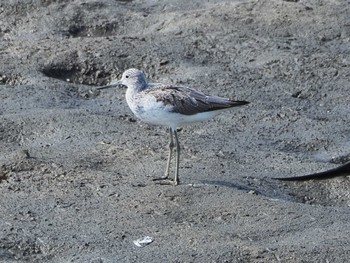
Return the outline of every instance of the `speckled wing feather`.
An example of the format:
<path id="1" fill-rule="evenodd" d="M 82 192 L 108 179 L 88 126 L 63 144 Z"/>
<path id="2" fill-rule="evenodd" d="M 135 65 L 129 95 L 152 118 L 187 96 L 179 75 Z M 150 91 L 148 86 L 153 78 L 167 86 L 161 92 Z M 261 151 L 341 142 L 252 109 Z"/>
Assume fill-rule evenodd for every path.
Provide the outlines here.
<path id="1" fill-rule="evenodd" d="M 166 105 L 172 105 L 172 112 L 180 113 L 186 115 L 191 115 L 203 112 L 213 111 L 220 110 L 237 106 L 248 104 L 248 102 L 244 101 L 233 101 L 229 99 L 218 97 L 212 96 L 208 96 L 200 92 L 187 87 L 166 86 L 162 86 L 154 88 L 143 91 L 153 96 L 159 101 L 162 101 Z"/>

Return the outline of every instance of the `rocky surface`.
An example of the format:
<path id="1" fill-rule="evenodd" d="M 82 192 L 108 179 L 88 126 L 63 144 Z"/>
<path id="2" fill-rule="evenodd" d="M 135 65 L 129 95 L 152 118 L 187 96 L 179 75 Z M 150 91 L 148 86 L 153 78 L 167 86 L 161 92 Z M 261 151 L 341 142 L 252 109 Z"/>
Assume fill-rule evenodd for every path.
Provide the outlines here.
<path id="1" fill-rule="evenodd" d="M 350 255 L 350 180 L 344 176 L 319 181 L 281 182 L 271 179 L 275 177 L 299 176 L 334 168 L 350 161 L 350 21 L 350 7 L 346 1 L 307 0 L 293 1 L 231 1 L 217 0 L 175 1 L 57 0 L 12 0 L 0 2 L 0 195 L 0 262 L 301 262 L 346 262 Z M 182 152 L 180 176 L 182 184 L 176 187 L 153 184 L 152 178 L 162 176 L 166 163 L 168 134 L 164 128 L 149 126 L 136 120 L 126 105 L 123 89 L 96 92 L 96 87 L 107 83 L 131 67 L 142 69 L 150 80 L 188 85 L 210 94 L 248 100 L 251 104 L 220 115 L 214 120 L 184 128 L 180 133 Z M 155 241 L 140 249 L 132 241 L 150 235 Z"/>

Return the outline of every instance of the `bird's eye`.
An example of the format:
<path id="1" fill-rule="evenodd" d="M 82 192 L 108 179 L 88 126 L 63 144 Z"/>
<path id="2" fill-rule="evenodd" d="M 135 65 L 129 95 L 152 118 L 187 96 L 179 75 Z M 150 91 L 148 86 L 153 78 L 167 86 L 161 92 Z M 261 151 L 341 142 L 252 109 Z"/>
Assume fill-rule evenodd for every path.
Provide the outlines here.
<path id="1" fill-rule="evenodd" d="M 126 75 L 125 78 L 129 78 L 129 75 Z"/>

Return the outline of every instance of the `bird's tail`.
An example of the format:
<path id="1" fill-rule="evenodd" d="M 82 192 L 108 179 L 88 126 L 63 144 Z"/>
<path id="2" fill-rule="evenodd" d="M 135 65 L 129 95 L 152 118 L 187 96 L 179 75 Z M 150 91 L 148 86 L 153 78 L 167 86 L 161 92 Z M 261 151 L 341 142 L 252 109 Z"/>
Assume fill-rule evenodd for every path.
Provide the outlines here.
<path id="1" fill-rule="evenodd" d="M 209 96 L 206 98 L 206 102 L 211 105 L 211 110 L 222 110 L 228 108 L 239 106 L 242 106 L 250 103 L 251 102 L 243 101 L 238 101 L 220 97 L 213 96 Z"/>

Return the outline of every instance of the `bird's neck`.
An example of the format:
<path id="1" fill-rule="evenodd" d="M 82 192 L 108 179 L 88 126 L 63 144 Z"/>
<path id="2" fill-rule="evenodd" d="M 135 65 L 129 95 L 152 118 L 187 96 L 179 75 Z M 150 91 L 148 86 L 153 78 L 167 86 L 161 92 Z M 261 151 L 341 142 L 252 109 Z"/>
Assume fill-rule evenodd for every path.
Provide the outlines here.
<path id="1" fill-rule="evenodd" d="M 146 89 L 147 89 L 148 85 L 146 81 L 143 79 L 139 79 L 133 83 L 132 87 L 128 87 L 131 88 L 135 91 L 133 92 L 140 92 Z"/>

